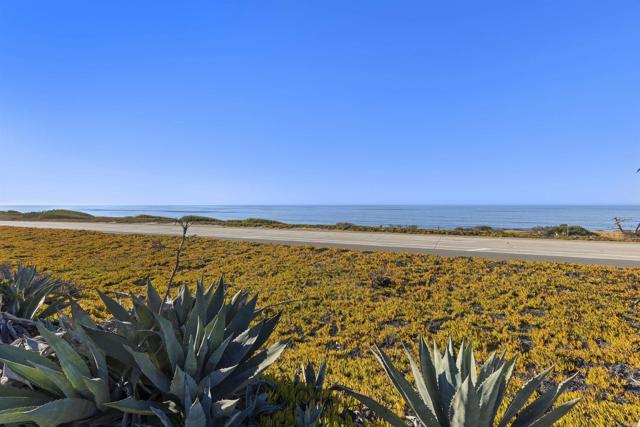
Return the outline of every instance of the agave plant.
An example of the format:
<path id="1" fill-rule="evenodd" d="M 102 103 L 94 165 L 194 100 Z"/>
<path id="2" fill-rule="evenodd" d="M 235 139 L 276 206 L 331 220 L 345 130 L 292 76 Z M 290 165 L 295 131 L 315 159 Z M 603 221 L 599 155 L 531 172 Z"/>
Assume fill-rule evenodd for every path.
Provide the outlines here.
<path id="1" fill-rule="evenodd" d="M 411 409 L 414 425 L 421 427 L 544 427 L 551 426 L 569 411 L 580 399 L 575 399 L 553 408 L 555 401 L 566 389 L 573 376 L 545 392 L 528 404 L 529 399 L 549 374 L 550 367 L 529 381 L 513 396 L 501 418 L 497 419 L 498 409 L 505 398 L 505 392 L 512 376 L 515 359 L 506 360 L 504 354 L 492 353 L 482 366 L 476 367 L 472 344 L 463 341 L 456 357 L 451 339 L 442 354 L 435 343 L 431 351 L 423 338 L 419 338 L 419 364 L 415 361 L 410 351 L 405 348 L 415 382 L 415 389 L 400 371 L 395 367 L 382 349 L 376 346 L 372 350 L 397 390 Z M 395 427 L 406 427 L 405 421 L 372 399 L 343 386 L 338 387 L 370 408 L 375 414 Z"/>
<path id="2" fill-rule="evenodd" d="M 69 299 L 60 291 L 64 284 L 60 281 L 52 278 L 45 274 L 38 274 L 35 267 L 18 265 L 14 271 L 7 265 L 1 265 L 0 270 L 0 304 L 2 311 L 24 319 L 42 318 L 46 318 L 54 314 L 59 310 L 69 305 Z"/>
<path id="3" fill-rule="evenodd" d="M 266 349 L 261 349 L 274 330 L 279 320 L 280 314 L 255 322 L 262 311 L 256 309 L 257 296 L 250 298 L 248 292 L 239 292 L 229 301 L 225 301 L 225 284 L 222 278 L 216 287 L 212 284 L 206 291 L 202 281 L 197 282 L 195 296 L 183 285 L 176 298 L 163 301 L 154 287 L 148 281 L 146 298 L 132 297 L 133 308 L 129 310 L 107 295 L 99 294 L 113 318 L 111 324 L 113 332 L 85 325 L 86 332 L 110 358 L 116 359 L 123 367 L 130 367 L 129 377 L 132 382 L 141 384 L 134 391 L 134 398 L 173 402 L 168 409 L 150 408 L 165 426 L 195 426 L 210 427 L 220 425 L 220 420 L 225 420 L 225 426 L 238 426 L 247 420 L 274 409 L 266 400 L 266 395 L 260 391 L 258 375 L 277 359 L 285 347 L 285 343 L 277 343 Z"/>
<path id="4" fill-rule="evenodd" d="M 153 414 L 150 409 L 154 402 L 138 402 L 131 399 L 125 385 L 117 382 L 117 377 L 108 365 L 104 354 L 88 337 L 76 334 L 82 341 L 82 345 L 76 344 L 69 334 L 62 336 L 50 331 L 42 323 L 38 323 L 37 328 L 42 337 L 41 341 L 26 339 L 23 347 L 4 344 L 0 345 L 0 361 L 4 363 L 3 374 L 4 380 L 0 386 L 0 424 L 35 425 L 42 427 L 53 427 L 63 424 L 72 426 L 88 425 L 100 427 L 139 425 L 142 413 Z"/>
<path id="5" fill-rule="evenodd" d="M 296 406 L 296 411 L 295 415 L 297 427 L 320 427 L 323 425 L 321 419 L 324 408 L 323 403 L 312 399 L 312 401 L 302 406 Z M 306 366 L 302 366 L 301 371 L 302 375 L 295 374 L 294 381 L 294 385 L 303 384 L 310 388 L 315 393 L 321 393 L 323 390 L 326 371 L 326 362 L 323 362 L 320 366 L 317 373 L 313 365 L 310 361 Z"/>
<path id="6" fill-rule="evenodd" d="M 296 407 L 296 427 L 320 427 L 323 425 L 321 419 L 323 411 L 323 405 L 316 403 L 314 404 L 307 404 L 304 408 L 300 407 Z"/>
<path id="7" fill-rule="evenodd" d="M 18 265 L 14 271 L 7 265 L 1 265 L 0 270 L 0 310 L 2 314 L 0 321 L 0 342 L 11 342 L 21 336 L 28 335 L 29 327 L 34 331 L 32 319 L 45 319 L 65 308 L 69 303 L 69 298 L 61 290 L 65 284 L 46 275 L 38 274 L 35 267 Z"/>

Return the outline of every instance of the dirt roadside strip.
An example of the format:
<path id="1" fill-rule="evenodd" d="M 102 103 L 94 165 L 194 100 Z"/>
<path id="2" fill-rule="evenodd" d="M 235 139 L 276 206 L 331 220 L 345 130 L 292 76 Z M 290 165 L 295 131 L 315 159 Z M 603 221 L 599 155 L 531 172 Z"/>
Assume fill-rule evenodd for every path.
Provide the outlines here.
<path id="1" fill-rule="evenodd" d="M 279 229 L 217 226 L 211 225 L 194 225 L 190 228 L 191 234 L 209 238 L 283 244 L 401 252 L 415 252 L 446 256 L 470 256 L 497 259 L 520 259 L 610 265 L 622 267 L 640 267 L 640 243 L 599 241 L 480 237 L 435 235 L 416 235 L 395 233 L 311 230 L 299 229 Z M 80 230 L 114 233 L 125 233 L 171 235 L 177 235 L 181 233 L 180 227 L 171 224 L 71 222 L 11 221 L 0 221 L 0 226 Z"/>

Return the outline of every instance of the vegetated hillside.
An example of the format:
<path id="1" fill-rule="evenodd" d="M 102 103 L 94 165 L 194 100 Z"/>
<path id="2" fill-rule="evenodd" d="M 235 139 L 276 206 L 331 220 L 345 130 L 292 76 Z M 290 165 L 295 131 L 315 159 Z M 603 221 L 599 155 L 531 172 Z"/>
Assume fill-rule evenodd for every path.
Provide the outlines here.
<path id="1" fill-rule="evenodd" d="M 470 336 L 479 350 L 478 359 L 483 360 L 493 349 L 504 349 L 520 358 L 517 365 L 517 380 L 555 364 L 555 380 L 577 371 L 580 375 L 565 398 L 584 398 L 558 426 L 612 426 L 615 418 L 629 422 L 640 417 L 640 272 L 636 269 L 516 261 L 501 262 L 472 258 L 453 259 L 413 254 L 379 253 L 220 241 L 195 238 L 188 243 L 183 268 L 177 275 L 177 281 L 192 283 L 203 275 L 213 280 L 224 272 L 235 288 L 260 292 L 259 307 L 282 302 L 283 318 L 273 339 L 292 339 L 291 345 L 270 373 L 274 376 L 289 376 L 302 362 L 329 359 L 329 382 L 338 381 L 387 403 L 399 413 L 405 409 L 368 349 L 374 343 L 381 345 L 405 372 L 408 367 L 400 343 L 413 343 L 420 333 L 442 344 L 450 334 L 457 341 Z M 82 305 L 95 317 L 105 316 L 94 290 L 144 293 L 143 279 L 150 277 L 161 289 L 170 272 L 179 238 L 135 235 L 115 235 L 77 231 L 0 228 L 0 262 L 31 262 L 63 279 L 77 282 L 82 288 Z M 278 425 L 276 421 L 265 420 L 265 425 Z"/>

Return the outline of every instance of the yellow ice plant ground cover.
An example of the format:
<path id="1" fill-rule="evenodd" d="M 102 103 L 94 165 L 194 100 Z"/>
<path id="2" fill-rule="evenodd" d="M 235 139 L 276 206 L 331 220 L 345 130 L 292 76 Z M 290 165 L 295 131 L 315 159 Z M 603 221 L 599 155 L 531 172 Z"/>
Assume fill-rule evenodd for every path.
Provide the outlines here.
<path id="1" fill-rule="evenodd" d="M 194 238 L 188 244 L 183 267 L 176 280 L 191 283 L 203 275 L 214 280 L 223 272 L 235 288 L 260 292 L 260 307 L 282 302 L 283 317 L 274 339 L 292 339 L 291 346 L 268 373 L 275 378 L 289 378 L 302 362 L 329 359 L 328 383 L 339 382 L 373 397 L 401 413 L 405 408 L 368 350 L 373 343 L 381 344 L 398 365 L 406 369 L 406 358 L 400 350 L 402 342 L 413 344 L 419 333 L 444 345 L 447 337 L 473 339 L 481 362 L 493 349 L 505 349 L 510 355 L 518 355 L 516 383 L 554 363 L 556 381 L 576 371 L 580 374 L 563 400 L 581 396 L 582 401 L 558 426 L 611 427 L 616 419 L 629 423 L 640 418 L 640 385 L 634 382 L 640 375 L 640 269 L 515 261 L 503 262 L 471 258 L 447 258 L 414 254 L 380 253 L 222 241 Z M 143 282 L 147 276 L 161 289 L 170 273 L 178 237 L 115 235 L 78 231 L 25 229 L 0 226 L 0 263 L 31 263 L 62 279 L 75 281 L 82 288 L 82 306 L 98 319 L 105 316 L 95 291 L 144 293 Z M 264 422 L 268 426 L 290 422 L 290 413 Z M 281 395 L 295 392 L 281 389 Z"/>

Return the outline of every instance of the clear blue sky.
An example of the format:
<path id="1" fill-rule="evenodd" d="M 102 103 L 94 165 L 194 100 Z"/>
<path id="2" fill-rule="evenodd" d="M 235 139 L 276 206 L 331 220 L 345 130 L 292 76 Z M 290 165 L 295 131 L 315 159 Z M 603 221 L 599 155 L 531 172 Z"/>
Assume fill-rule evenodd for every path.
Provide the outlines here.
<path id="1" fill-rule="evenodd" d="M 147 1 L 13 1 L 0 2 L 0 203 L 108 204 L 223 203 L 233 204 L 336 203 L 640 203 L 640 119 L 640 3 L 636 1 L 467 1 L 243 1 L 171 2 Z"/>

